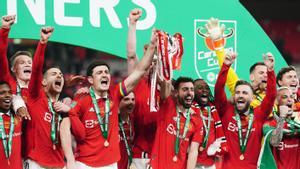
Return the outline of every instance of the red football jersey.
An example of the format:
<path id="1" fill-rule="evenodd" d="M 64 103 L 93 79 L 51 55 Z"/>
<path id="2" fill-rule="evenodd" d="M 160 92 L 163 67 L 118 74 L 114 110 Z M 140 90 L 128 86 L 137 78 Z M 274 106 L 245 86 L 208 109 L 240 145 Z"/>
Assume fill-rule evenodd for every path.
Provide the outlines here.
<path id="1" fill-rule="evenodd" d="M 110 112 L 108 130 L 108 136 L 107 141 L 109 142 L 109 146 L 105 148 L 104 144 L 105 140 L 102 134 L 99 124 L 97 116 L 95 112 L 93 103 L 90 95 L 83 96 L 77 103 L 70 111 L 69 114 L 72 125 L 72 131 L 76 139 L 77 143 L 77 149 L 75 154 L 76 160 L 81 162 L 89 166 L 94 167 L 100 167 L 104 166 L 109 165 L 116 162 L 120 159 L 119 140 L 119 132 L 118 119 L 119 103 L 122 96 L 120 92 L 120 85 L 116 85 L 110 89 L 108 97 L 110 101 Z M 105 99 L 101 98 L 97 100 L 100 111 L 104 112 L 105 103 Z M 124 82 L 122 82 L 122 91 L 126 91 L 124 86 Z M 101 116 L 104 117 L 104 113 L 101 113 Z"/>
<path id="2" fill-rule="evenodd" d="M 21 148 L 21 137 L 22 131 L 21 133 L 22 124 L 21 120 L 17 117 L 15 117 L 14 120 L 14 130 L 12 142 L 12 146 L 11 155 L 9 159 L 9 164 L 8 161 L 6 158 L 2 141 L 2 138 L 0 141 L 0 157 L 1 169 L 22 169 L 23 167 L 22 163 Z M 2 116 L 4 124 L 5 129 L 5 133 L 8 141 L 8 136 L 10 129 L 10 116 L 12 115 L 3 114 Z"/>
<path id="3" fill-rule="evenodd" d="M 199 118 L 196 114 L 191 112 L 190 121 L 185 139 L 180 139 L 179 152 L 177 156 L 178 161 L 174 162 L 173 158 L 175 155 L 175 149 L 174 147 L 176 138 L 177 118 L 176 105 L 176 101 L 170 96 L 165 100 L 161 103 L 159 113 L 158 111 L 157 125 L 157 129 L 150 163 L 153 169 L 185 169 L 187 164 L 187 154 L 188 148 L 191 142 L 199 142 L 201 145 L 203 137 L 202 124 Z M 180 135 L 182 135 L 184 129 L 186 118 L 181 112 L 180 114 Z"/>
<path id="4" fill-rule="evenodd" d="M 7 56 L 8 38 L 8 36 L 10 29 L 1 28 L 0 31 L 0 68 L 1 66 L 0 73 L 0 80 L 2 81 L 6 81 L 10 86 L 14 95 L 15 94 L 17 93 L 17 83 L 15 78 L 10 72 L 9 64 Z M 26 88 L 21 88 L 21 94 L 25 102 L 26 102 L 29 95 L 28 89 Z M 37 52 L 42 52 L 41 48 L 45 47 L 43 46 L 45 45 L 39 45 L 36 53 L 35 54 L 35 55 L 39 55 L 41 54 Z M 40 50 L 39 48 L 40 46 Z"/>
<path id="5" fill-rule="evenodd" d="M 151 158 L 151 152 L 154 141 L 156 129 L 156 124 L 155 119 L 153 119 L 157 114 L 157 112 L 150 112 L 150 96 L 151 86 L 147 79 L 143 78 L 139 82 L 137 86 L 136 86 L 134 90 L 135 98 L 135 108 L 133 113 L 134 115 L 134 119 L 135 123 L 134 126 L 135 134 L 133 146 L 133 157 L 136 158 L 144 158 L 146 157 L 142 157 L 142 152 L 144 152 L 148 154 L 148 158 Z M 159 98 L 160 97 L 156 96 L 156 101 L 159 102 Z"/>
<path id="6" fill-rule="evenodd" d="M 205 116 L 205 123 L 208 124 L 208 120 L 211 120 L 210 125 L 210 127 L 208 139 L 206 146 L 206 148 L 201 151 L 198 152 L 198 156 L 197 163 L 198 163 L 205 166 L 210 166 L 214 164 L 216 156 L 208 156 L 207 153 L 207 148 L 214 142 L 216 138 L 215 124 L 216 118 L 215 120 L 212 115 L 211 118 L 213 119 L 208 119 L 208 110 L 203 107 L 200 107 L 201 111 L 203 112 L 203 116 Z M 203 119 L 201 118 L 199 108 L 192 107 L 197 114 L 200 119 L 201 120 Z M 203 125 L 203 138 L 202 142 L 203 142 L 206 134 L 206 132 Z M 200 145 L 199 146 L 199 150 L 200 148 L 202 144 Z"/>
<path id="7" fill-rule="evenodd" d="M 273 147 L 272 152 L 278 169 L 300 169 L 300 137 L 299 133 L 295 135 L 284 135 L 278 147 Z M 277 123 L 276 120 L 272 120 L 272 121 L 267 122 L 264 124 L 271 126 L 275 128 Z M 286 122 L 284 124 L 284 129 L 289 129 Z"/>
<path id="8" fill-rule="evenodd" d="M 223 169 L 230 169 L 238 167 L 242 169 L 257 169 L 257 162 L 260 151 L 261 145 L 261 140 L 263 136 L 262 129 L 264 123 L 269 113 L 267 112 L 271 112 L 276 96 L 276 84 L 274 71 L 268 72 L 267 89 L 266 96 L 263 100 L 260 106 L 253 109 L 254 115 L 253 125 L 251 130 L 246 148 L 244 155 L 244 160 L 240 160 L 241 151 L 240 150 L 238 132 L 237 122 L 235 116 L 235 112 L 234 105 L 227 100 L 226 95 L 224 89 L 228 71 L 230 66 L 223 64 L 216 83 L 215 88 L 215 104 L 218 111 L 220 115 L 224 130 L 225 136 L 226 136 L 229 147 L 228 153 L 224 155 L 223 162 Z M 245 137 L 248 125 L 249 120 L 247 116 L 241 114 L 242 132 L 243 137 Z"/>
<path id="9" fill-rule="evenodd" d="M 121 158 L 118 162 L 118 169 L 127 169 L 128 163 L 129 158 L 125 143 L 121 129 L 120 129 L 119 133 L 120 137 L 120 148 Z M 130 118 L 131 120 L 128 122 L 122 122 L 123 126 L 126 137 L 127 142 L 129 146 L 130 151 L 131 151 L 133 142 L 134 133 L 133 128 L 133 124 L 134 124 L 132 120 L 133 117 L 131 115 Z"/>
<path id="10" fill-rule="evenodd" d="M 45 48 L 46 44 L 39 43 L 38 50 L 35 55 L 33 62 L 32 73 L 28 88 L 29 92 L 29 96 L 27 102 L 27 108 L 31 116 L 31 120 L 27 121 L 25 133 L 25 137 L 26 143 L 25 142 L 26 149 L 25 154 L 26 158 L 29 158 L 43 166 L 52 167 L 64 167 L 64 156 L 60 144 L 56 145 L 56 149 L 53 148 L 53 144 L 51 138 L 51 124 L 52 114 L 48 107 L 48 98 L 42 87 L 42 80 L 43 76 L 42 71 L 44 60 L 44 56 Z"/>

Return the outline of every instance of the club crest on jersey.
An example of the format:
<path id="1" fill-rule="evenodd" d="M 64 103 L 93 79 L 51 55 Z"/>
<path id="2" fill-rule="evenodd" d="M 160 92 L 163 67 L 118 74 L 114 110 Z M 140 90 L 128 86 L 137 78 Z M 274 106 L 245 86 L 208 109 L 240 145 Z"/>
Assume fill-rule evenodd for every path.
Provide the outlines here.
<path id="1" fill-rule="evenodd" d="M 214 51 L 215 47 L 214 47 L 212 39 L 207 36 L 207 32 L 205 32 L 205 25 L 208 20 L 202 19 L 195 19 L 194 22 L 194 62 L 195 70 L 199 78 L 203 79 L 207 82 L 209 86 L 214 87 L 217 77 L 219 69 L 218 61 L 216 57 L 216 53 Z M 237 38 L 236 34 L 237 22 L 234 20 L 219 20 L 220 24 L 224 24 L 226 28 L 224 32 L 224 37 L 221 41 L 221 44 L 226 47 L 224 51 L 237 51 Z M 233 62 L 232 68 L 236 71 L 236 59 L 234 64 Z"/>

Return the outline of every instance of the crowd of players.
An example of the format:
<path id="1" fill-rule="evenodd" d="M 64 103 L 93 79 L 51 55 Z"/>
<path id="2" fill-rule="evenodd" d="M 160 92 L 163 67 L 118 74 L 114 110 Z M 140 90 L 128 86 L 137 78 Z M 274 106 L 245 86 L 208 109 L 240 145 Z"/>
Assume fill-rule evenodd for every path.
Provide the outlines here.
<path id="1" fill-rule="evenodd" d="M 154 100 L 158 103 L 157 112 L 150 112 L 151 88 L 151 76 L 154 70 L 153 66 L 158 62 L 155 56 L 157 45 L 157 33 L 155 28 L 152 32 L 150 41 L 144 48 L 144 55 L 139 62 L 136 52 L 136 24 L 143 12 L 139 9 L 133 9 L 129 15 L 127 51 L 128 76 L 118 84 L 111 84 L 110 66 L 101 61 L 92 62 L 87 69 L 85 79 L 91 84 L 75 93 L 73 98 L 59 99 L 65 83 L 65 79 L 59 67 L 52 67 L 44 71 L 43 68 L 46 45 L 54 30 L 52 27 L 43 27 L 40 32 L 41 36 L 33 58 L 29 52 L 19 51 L 8 59 L 7 55 L 8 37 L 9 32 L 15 20 L 15 16 L 11 15 L 2 17 L 2 26 L 0 30 L 0 132 L 1 136 L 0 151 L 1 168 L 6 169 L 118 169 L 186 169 L 213 169 L 217 168 L 228 169 L 238 168 L 245 169 L 263 168 L 300 169 L 300 104 L 299 79 L 294 68 L 290 66 L 281 68 L 276 77 L 274 70 L 275 60 L 271 53 L 264 55 L 261 62 L 254 63 L 250 69 L 250 83 L 240 79 L 230 66 L 238 56 L 234 53 L 225 51 L 225 46 L 218 46 L 215 50 L 220 68 L 213 95 L 208 85 L 203 79 L 193 79 L 184 75 L 173 81 L 158 80 Z M 208 34 L 215 44 L 219 45 L 218 40 L 222 38 L 224 29 L 216 19 L 210 19 L 206 27 Z M 70 83 L 75 83 L 82 80 L 82 76 L 74 76 Z M 226 96 L 225 85 L 230 91 L 232 96 Z"/>

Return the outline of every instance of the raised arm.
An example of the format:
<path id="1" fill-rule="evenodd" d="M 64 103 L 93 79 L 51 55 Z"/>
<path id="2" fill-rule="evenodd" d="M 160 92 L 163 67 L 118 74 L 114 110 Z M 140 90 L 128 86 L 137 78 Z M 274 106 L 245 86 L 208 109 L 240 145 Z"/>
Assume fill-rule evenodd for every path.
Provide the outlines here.
<path id="1" fill-rule="evenodd" d="M 151 64 L 157 44 L 157 33 L 155 29 L 152 30 L 151 41 L 142 59 L 137 65 L 132 73 L 125 79 L 124 83 L 127 93 L 131 92 L 138 82 L 146 72 L 149 68 Z"/>
<path id="2" fill-rule="evenodd" d="M 262 113 L 259 114 L 260 116 L 261 114 L 263 119 L 267 118 L 270 113 L 271 112 L 274 105 L 274 102 L 276 98 L 276 79 L 274 71 L 274 68 L 275 60 L 272 54 L 271 55 L 270 53 L 265 56 L 264 57 L 264 62 L 267 67 L 268 70 L 267 75 L 267 84 L 266 95 L 263 100 L 260 106 L 261 110 Z"/>
<path id="3" fill-rule="evenodd" d="M 234 61 L 236 57 L 236 54 L 232 53 L 229 53 L 226 57 L 224 62 L 218 75 L 217 81 L 215 85 L 215 94 L 214 92 L 215 98 L 215 104 L 220 116 L 223 116 L 225 112 L 228 102 L 226 96 L 225 89 L 225 84 L 230 66 Z"/>
<path id="4" fill-rule="evenodd" d="M 228 73 L 227 79 L 226 81 L 226 85 L 228 88 L 232 96 L 234 93 L 234 88 L 236 83 L 239 79 L 238 75 L 236 73 L 233 69 L 234 68 L 230 67 Z M 216 50 L 215 50 L 219 66 L 221 67 L 221 65 L 222 65 L 224 61 L 225 53 L 224 47 L 220 48 L 222 49 Z"/>
<path id="5" fill-rule="evenodd" d="M 225 33 L 224 35 L 225 25 L 222 24 L 221 27 L 218 19 L 211 18 L 207 23 L 206 26 L 207 32 L 207 36 L 211 39 L 213 44 L 214 50 L 216 54 L 219 66 L 221 67 L 223 64 L 225 56 L 225 50 L 224 43 L 221 43 L 224 38 L 225 40 L 225 35 L 226 37 Z M 234 90 L 235 84 L 239 79 L 235 71 L 230 67 L 229 70 L 226 82 L 226 85 L 229 89 L 232 95 L 234 94 Z M 231 31 L 232 34 L 233 32 L 233 30 L 229 30 Z"/>
<path id="6" fill-rule="evenodd" d="M 10 75 L 10 71 L 9 66 L 7 55 L 8 41 L 8 36 L 11 26 L 15 21 L 15 15 L 9 15 L 7 16 L 3 16 L 2 19 L 2 26 L 0 30 L 0 69 L 0 80 L 8 81 Z"/>
<path id="7" fill-rule="evenodd" d="M 172 85 L 171 81 L 169 81 L 163 80 L 159 83 L 161 87 L 160 94 L 161 100 L 164 100 L 171 95 L 173 86 Z"/>
<path id="8" fill-rule="evenodd" d="M 131 74 L 133 71 L 138 62 L 138 60 L 136 52 L 136 25 L 138 20 L 141 16 L 142 14 L 142 10 L 140 9 L 132 9 L 134 10 L 130 11 L 129 18 L 128 35 L 127 44 L 127 58 L 128 74 Z"/>
<path id="9" fill-rule="evenodd" d="M 43 71 L 44 57 L 46 45 L 54 29 L 51 27 L 43 27 L 41 30 L 41 38 L 38 44 L 38 46 L 33 59 L 32 72 L 30 80 L 28 90 L 29 88 L 29 93 L 31 98 L 37 98 L 39 94 L 42 87 Z"/>

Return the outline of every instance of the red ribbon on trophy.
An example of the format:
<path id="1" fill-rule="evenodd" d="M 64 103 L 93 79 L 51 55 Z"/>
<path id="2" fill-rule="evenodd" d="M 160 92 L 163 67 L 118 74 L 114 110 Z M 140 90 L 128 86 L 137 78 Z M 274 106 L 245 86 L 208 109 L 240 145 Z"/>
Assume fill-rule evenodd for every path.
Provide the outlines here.
<path id="1" fill-rule="evenodd" d="M 171 57 L 172 58 L 172 62 L 173 70 L 180 70 L 181 68 L 181 64 L 183 53 L 183 42 L 182 35 L 180 33 L 176 33 L 172 39 L 173 41 L 173 47 L 171 48 L 175 49 L 173 54 Z"/>
<path id="2" fill-rule="evenodd" d="M 153 61 L 156 60 L 155 65 L 153 65 L 152 70 L 150 76 L 151 87 L 150 90 L 151 88 L 150 95 L 150 112 L 157 112 L 158 110 L 158 105 L 156 101 L 156 93 L 157 81 L 158 71 L 159 73 L 158 68 L 159 68 L 158 59 L 157 55 L 154 55 Z"/>
<path id="3" fill-rule="evenodd" d="M 157 112 L 158 110 L 159 104 L 157 101 L 156 90 L 157 86 L 156 84 L 157 78 L 160 78 L 160 81 L 165 80 L 171 80 L 173 75 L 173 70 L 180 70 L 181 68 L 181 64 L 183 52 L 183 44 L 182 35 L 179 33 L 177 33 L 173 36 L 171 36 L 167 33 L 163 31 L 159 30 L 157 30 L 158 37 L 157 56 L 154 60 L 157 59 L 156 63 L 153 67 L 152 72 L 150 76 L 151 80 L 150 106 L 150 112 Z"/>
<path id="4" fill-rule="evenodd" d="M 179 70 L 181 67 L 181 63 L 183 52 L 183 43 L 181 34 L 177 33 L 174 36 L 170 36 L 168 33 L 158 30 L 158 45 L 157 49 L 159 59 L 161 62 L 160 73 L 165 80 L 171 80 L 173 75 L 173 70 Z"/>

